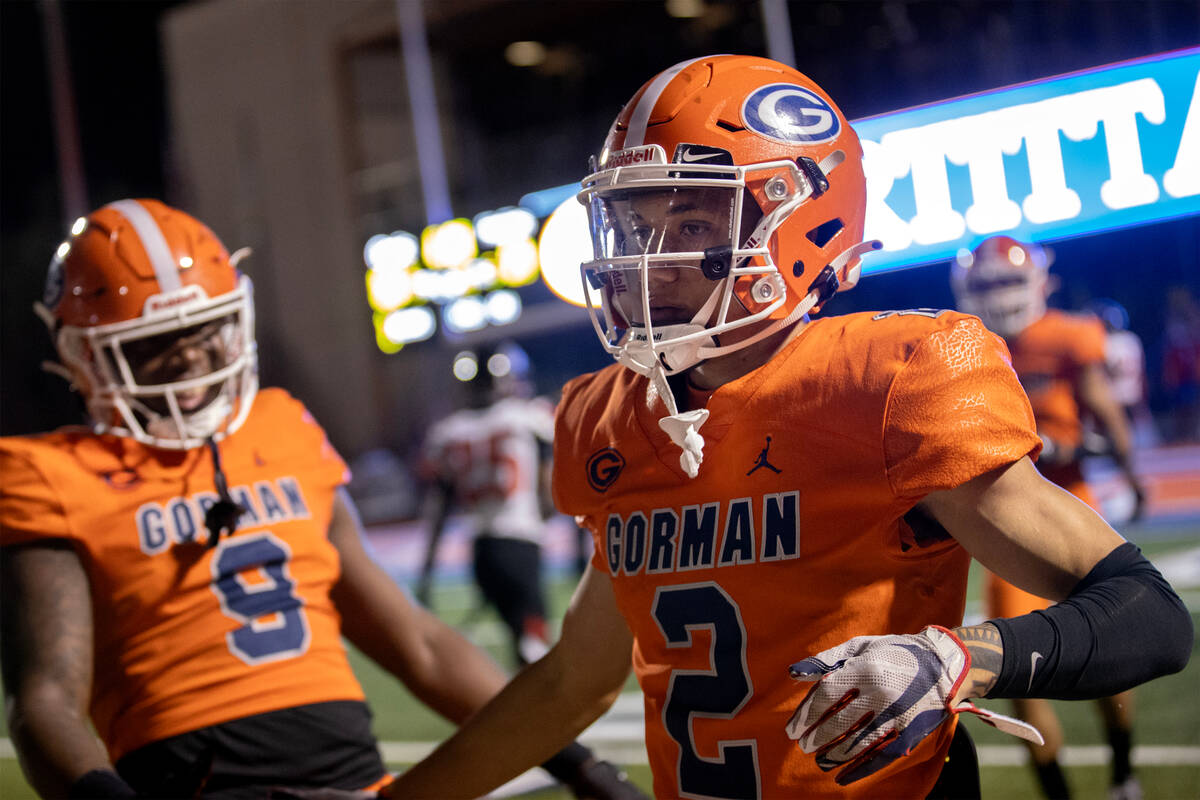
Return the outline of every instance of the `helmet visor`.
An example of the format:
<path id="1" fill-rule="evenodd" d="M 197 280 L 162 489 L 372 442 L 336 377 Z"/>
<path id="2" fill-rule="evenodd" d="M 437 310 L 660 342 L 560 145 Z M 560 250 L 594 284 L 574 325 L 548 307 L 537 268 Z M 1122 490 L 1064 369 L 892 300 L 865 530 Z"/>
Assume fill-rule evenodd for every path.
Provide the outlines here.
<path id="1" fill-rule="evenodd" d="M 181 411 L 188 413 L 197 411 L 211 403 L 219 394 L 226 369 L 237 362 L 242 350 L 235 313 L 175 330 L 127 340 L 121 343 L 133 379 L 132 384 L 150 409 L 160 414 L 168 413 L 169 409 L 165 396 L 168 386 L 172 389 Z"/>
<path id="2" fill-rule="evenodd" d="M 648 255 L 653 264 L 668 263 L 673 266 L 700 266 L 705 254 L 715 248 L 734 248 L 740 198 L 740 185 L 725 187 L 654 187 L 600 191 L 591 196 L 589 210 L 595 259 L 615 267 L 627 268 L 635 265 Z"/>
<path id="3" fill-rule="evenodd" d="M 614 189 L 595 193 L 589 202 L 596 259 L 588 266 L 594 283 L 602 288 L 607 303 L 620 327 L 645 326 L 648 312 L 654 325 L 689 323 L 714 292 L 714 282 L 729 274 L 737 237 L 742 195 L 740 184 L 725 186 L 666 186 Z"/>

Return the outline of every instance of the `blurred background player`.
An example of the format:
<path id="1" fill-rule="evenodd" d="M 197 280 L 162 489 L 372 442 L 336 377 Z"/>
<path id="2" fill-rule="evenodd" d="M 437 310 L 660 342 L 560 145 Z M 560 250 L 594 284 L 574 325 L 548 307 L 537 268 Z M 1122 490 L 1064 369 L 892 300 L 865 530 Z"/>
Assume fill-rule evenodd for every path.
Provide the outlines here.
<path id="1" fill-rule="evenodd" d="M 1135 448 L 1158 445 L 1158 438 L 1148 404 L 1145 351 L 1141 338 L 1131 330 L 1128 311 L 1121 303 L 1109 298 L 1101 298 L 1089 304 L 1088 309 L 1100 319 L 1105 329 L 1105 366 L 1114 400 L 1126 414 Z"/>
<path id="2" fill-rule="evenodd" d="M 467 392 L 466 407 L 434 423 L 428 435 L 422 457 L 422 471 L 430 483 L 425 514 L 429 522 L 429 543 L 416 595 L 429 605 L 436 553 L 452 511 L 458 510 L 473 539 L 473 575 L 484 600 L 496 609 L 509 631 L 516 663 L 523 665 L 541 658 L 549 644 L 542 576 L 542 546 L 547 512 L 551 510 L 548 484 L 549 454 L 553 435 L 554 409 L 545 399 L 533 397 L 528 354 L 512 341 L 457 354 L 452 370 Z"/>
<path id="3" fill-rule="evenodd" d="M 56 366 L 83 396 L 91 423 L 36 436 L 0 438 L 0 549 L 5 597 L 0 638 L 10 733 L 28 781 L 46 797 L 263 797 L 271 785 L 376 788 L 390 780 L 372 733 L 370 711 L 347 659 L 343 635 L 442 715 L 460 723 L 503 685 L 505 675 L 485 654 L 408 598 L 367 555 L 345 485 L 349 471 L 304 406 L 280 388 L 258 389 L 251 282 L 236 267 L 246 250 L 230 256 L 211 230 L 190 216 L 153 200 L 121 200 L 78 220 L 52 260 L 39 313 L 50 327 L 62 364 Z M 581 797 L 640 797 L 610 766 L 575 745 L 545 764 Z"/>
<path id="4" fill-rule="evenodd" d="M 971 254 L 962 256 L 951 265 L 951 282 L 959 310 L 977 315 L 990 330 L 1005 338 L 1020 382 L 1029 396 L 1043 448 L 1036 465 L 1045 477 L 1067 490 L 1099 512 L 1100 506 L 1084 480 L 1082 458 L 1103 449 L 1117 462 L 1135 496 L 1133 518 L 1139 516 L 1146 496 L 1132 465 L 1133 441 L 1125 410 L 1115 394 L 1107 371 L 1108 341 L 1104 325 L 1095 316 L 1071 314 L 1047 307 L 1047 299 L 1056 286 L 1048 271 L 1053 253 L 1037 244 L 1019 242 L 1007 236 L 995 236 L 982 241 Z M 1068 798 L 1069 790 L 1057 758 L 1064 736 L 1049 700 L 1026 698 L 1013 700 L 1017 715 L 1038 727 L 1047 741 L 1040 746 L 1027 741 L 1042 790 L 1051 798 Z M 1139 798 L 1140 790 L 1130 764 L 1133 691 L 1098 701 L 1113 754 L 1112 798 Z M 1051 602 L 1020 590 L 989 572 L 986 591 L 986 616 L 1014 617 L 1048 606 Z M 1098 425 L 1102 443 L 1099 447 L 1085 438 L 1085 416 Z"/>

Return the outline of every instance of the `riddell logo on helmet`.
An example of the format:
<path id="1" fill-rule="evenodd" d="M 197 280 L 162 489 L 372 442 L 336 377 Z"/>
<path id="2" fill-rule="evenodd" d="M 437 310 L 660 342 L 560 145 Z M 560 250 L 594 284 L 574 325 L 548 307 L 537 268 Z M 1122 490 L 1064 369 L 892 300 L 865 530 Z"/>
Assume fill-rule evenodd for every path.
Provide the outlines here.
<path id="1" fill-rule="evenodd" d="M 208 299 L 202 287 L 195 285 L 190 285 L 170 293 L 154 295 L 147 299 L 144 309 L 144 313 L 155 313 L 199 301 Z"/>
<path id="2" fill-rule="evenodd" d="M 635 164 L 661 162 L 655 155 L 658 148 L 653 145 L 645 146 L 616 151 L 609 154 L 603 165 L 605 169 L 630 166 Z"/>

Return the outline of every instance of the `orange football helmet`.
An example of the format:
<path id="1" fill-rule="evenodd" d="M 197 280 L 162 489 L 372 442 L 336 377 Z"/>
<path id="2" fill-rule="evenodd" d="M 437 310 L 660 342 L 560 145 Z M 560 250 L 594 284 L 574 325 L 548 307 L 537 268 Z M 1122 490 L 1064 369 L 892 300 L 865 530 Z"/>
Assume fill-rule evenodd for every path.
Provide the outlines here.
<path id="1" fill-rule="evenodd" d="M 1019 242 L 1011 237 L 1002 235 L 987 238 L 970 253 L 963 253 L 951 263 L 951 285 L 959 310 L 978 316 L 987 328 L 1000 336 L 1008 338 L 1015 336 L 1047 313 L 1048 270 L 1053 260 L 1053 252 L 1036 244 Z"/>
<path id="2" fill-rule="evenodd" d="M 578 197 L 588 209 L 595 258 L 580 265 L 586 288 L 599 291 L 600 309 L 588 303 L 602 345 L 621 363 L 643 374 L 679 372 L 705 359 L 732 352 L 791 324 L 858 280 L 861 254 L 880 245 L 862 242 L 865 207 L 865 183 L 860 142 L 841 111 L 818 85 L 795 69 L 761 57 L 716 55 L 685 61 L 662 72 L 641 87 L 617 117 Z M 655 325 L 651 319 L 650 270 L 661 267 L 697 269 L 714 284 L 708 299 L 689 321 Z M 700 224 L 676 226 L 646 222 L 637 206 L 655 202 L 665 218 L 679 210 L 704 206 Z M 717 341 L 722 334 L 760 322 L 760 329 Z"/>
<path id="3" fill-rule="evenodd" d="M 257 391 L 257 361 L 253 325 L 252 283 L 235 266 L 248 250 L 230 255 L 209 228 L 185 213 L 152 199 L 114 201 L 77 221 L 51 261 L 42 302 L 34 308 L 48 326 L 62 363 L 47 366 L 68 378 L 83 395 L 96 432 L 110 432 L 161 448 L 190 449 L 233 432 L 244 422 Z"/>

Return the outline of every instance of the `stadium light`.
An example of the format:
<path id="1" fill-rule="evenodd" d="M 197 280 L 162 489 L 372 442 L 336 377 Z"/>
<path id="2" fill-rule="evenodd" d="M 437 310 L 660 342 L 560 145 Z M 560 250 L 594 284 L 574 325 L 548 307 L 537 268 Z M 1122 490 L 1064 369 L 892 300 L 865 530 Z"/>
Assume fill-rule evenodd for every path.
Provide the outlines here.
<path id="1" fill-rule="evenodd" d="M 386 314 L 378 312 L 374 315 L 377 345 L 384 353 L 397 353 L 404 345 L 430 338 L 436 330 L 436 321 L 434 315 L 428 308 L 419 306 L 396 310 Z"/>
<path id="2" fill-rule="evenodd" d="M 568 303 L 579 306 L 586 305 L 585 297 L 579 268 L 581 263 L 593 257 L 591 240 L 588 231 L 587 213 L 585 207 L 576 201 L 574 193 L 562 200 L 544 225 L 538 244 L 538 252 L 543 281 L 552 292 Z M 592 290 L 592 302 L 598 305 L 600 301 L 598 293 Z"/>
<path id="3" fill-rule="evenodd" d="M 436 269 L 454 269 L 462 266 L 479 253 L 475 233 L 470 221 L 460 218 L 427 227 L 421 234 L 420 251 L 425 263 Z"/>
<path id="4" fill-rule="evenodd" d="M 455 378 L 462 382 L 466 382 L 475 378 L 478 373 L 478 361 L 474 353 L 468 351 L 464 351 L 457 354 L 454 359 L 452 365 L 452 371 Z"/>
<path id="5" fill-rule="evenodd" d="M 545 45 L 536 41 L 516 41 L 511 43 L 506 47 L 504 52 L 506 60 L 515 67 L 533 67 L 541 64 L 546 60 L 547 52 Z"/>
<path id="6" fill-rule="evenodd" d="M 368 298 L 371 307 L 377 311 L 386 312 L 394 310 L 409 303 L 414 298 L 411 276 L 407 269 L 392 263 L 387 263 L 368 270 L 365 275 Z"/>
<path id="7" fill-rule="evenodd" d="M 500 281 L 509 286 L 518 286 L 525 285 L 536 279 L 539 267 L 538 250 L 533 240 L 527 239 L 513 241 L 498 247 L 496 251 L 497 267 L 497 275 Z"/>
<path id="8" fill-rule="evenodd" d="M 368 267 L 373 268 L 388 267 L 406 269 L 418 262 L 419 246 L 416 237 L 409 233 L 401 231 L 396 231 L 390 234 L 378 234 L 369 238 L 364 246 L 363 257 Z"/>
<path id="9" fill-rule="evenodd" d="M 538 219 L 530 209 L 513 206 L 509 206 L 493 211 L 486 211 L 479 214 L 474 218 L 475 233 L 480 243 L 489 249 L 513 242 L 528 240 L 534 237 L 538 229 Z"/>
<path id="10" fill-rule="evenodd" d="M 486 308 L 482 298 L 473 295 L 456 299 L 444 306 L 442 312 L 443 323 L 448 330 L 454 333 L 464 333 L 482 329 L 488 324 Z"/>
<path id="11" fill-rule="evenodd" d="M 506 325 L 516 321 L 522 313 L 522 302 L 519 295 L 515 291 L 504 289 L 499 289 L 488 294 L 484 300 L 485 313 L 489 322 L 494 325 Z"/>

